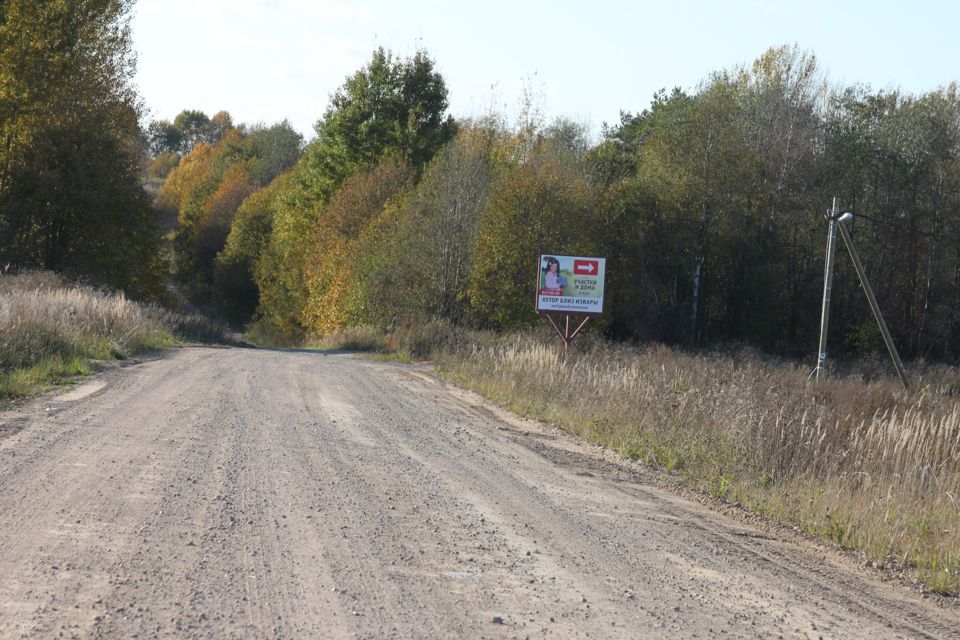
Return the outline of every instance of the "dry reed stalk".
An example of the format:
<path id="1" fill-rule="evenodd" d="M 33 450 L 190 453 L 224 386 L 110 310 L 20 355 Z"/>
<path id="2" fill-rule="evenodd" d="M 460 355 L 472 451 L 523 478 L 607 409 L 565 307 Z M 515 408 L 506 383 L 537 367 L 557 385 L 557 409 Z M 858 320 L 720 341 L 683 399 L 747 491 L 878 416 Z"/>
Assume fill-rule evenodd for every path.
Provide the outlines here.
<path id="1" fill-rule="evenodd" d="M 880 561 L 913 564 L 931 587 L 942 591 L 960 588 L 960 511 L 956 502 L 960 492 L 960 377 L 954 369 L 931 368 L 912 392 L 904 393 L 893 379 L 868 382 L 852 378 L 809 384 L 806 370 L 753 353 L 694 355 L 659 346 L 641 349 L 612 345 L 594 345 L 563 364 L 556 346 L 538 338 L 517 336 L 438 354 L 442 375 L 513 409 L 556 424 L 628 455 L 680 473 L 692 484 L 848 546 L 859 548 Z"/>
<path id="2" fill-rule="evenodd" d="M 141 305 L 127 299 L 122 293 L 102 291 L 88 286 L 69 283 L 54 274 L 38 272 L 15 275 L 0 275 L 0 396 L 21 395 L 60 376 L 89 370 L 88 361 L 121 358 L 130 354 L 163 348 L 173 343 L 174 337 L 201 337 L 223 341 L 223 330 L 203 318 L 189 318 L 157 308 Z M 32 374 L 25 370 L 35 368 Z"/>

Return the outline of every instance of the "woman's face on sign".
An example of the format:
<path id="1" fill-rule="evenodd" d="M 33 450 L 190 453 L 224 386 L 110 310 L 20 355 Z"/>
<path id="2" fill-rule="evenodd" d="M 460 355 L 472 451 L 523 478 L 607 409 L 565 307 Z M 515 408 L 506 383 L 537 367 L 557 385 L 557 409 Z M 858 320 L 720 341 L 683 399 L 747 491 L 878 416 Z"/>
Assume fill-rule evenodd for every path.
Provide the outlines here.
<path id="1" fill-rule="evenodd" d="M 548 264 L 548 268 L 550 272 L 556 273 L 558 272 L 559 264 L 555 262 L 552 262 Z"/>

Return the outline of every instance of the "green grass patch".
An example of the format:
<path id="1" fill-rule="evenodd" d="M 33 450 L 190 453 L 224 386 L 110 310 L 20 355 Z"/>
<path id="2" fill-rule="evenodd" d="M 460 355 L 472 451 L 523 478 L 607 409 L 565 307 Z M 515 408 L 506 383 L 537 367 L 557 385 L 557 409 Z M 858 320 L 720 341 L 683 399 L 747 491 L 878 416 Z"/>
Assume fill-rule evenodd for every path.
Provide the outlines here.
<path id="1" fill-rule="evenodd" d="M 79 377 L 92 375 L 97 369 L 91 360 L 78 356 L 65 357 L 58 355 L 51 355 L 28 367 L 19 368 L 7 373 L 0 373 L 0 400 L 12 401 L 24 398 L 46 390 L 54 385 L 68 382 Z"/>

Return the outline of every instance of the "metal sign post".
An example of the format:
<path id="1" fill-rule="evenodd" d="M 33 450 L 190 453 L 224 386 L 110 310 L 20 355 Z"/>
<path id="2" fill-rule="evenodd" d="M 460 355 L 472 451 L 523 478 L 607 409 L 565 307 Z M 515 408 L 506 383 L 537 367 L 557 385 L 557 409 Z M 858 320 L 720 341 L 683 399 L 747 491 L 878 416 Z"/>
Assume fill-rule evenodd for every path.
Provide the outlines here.
<path id="1" fill-rule="evenodd" d="M 535 307 L 538 314 L 546 315 L 564 345 L 563 355 L 566 359 L 571 343 L 592 317 L 602 315 L 605 277 L 605 259 L 596 257 L 541 255 L 538 261 L 536 280 L 536 298 Z M 583 321 L 571 320 L 578 316 L 583 316 Z"/>

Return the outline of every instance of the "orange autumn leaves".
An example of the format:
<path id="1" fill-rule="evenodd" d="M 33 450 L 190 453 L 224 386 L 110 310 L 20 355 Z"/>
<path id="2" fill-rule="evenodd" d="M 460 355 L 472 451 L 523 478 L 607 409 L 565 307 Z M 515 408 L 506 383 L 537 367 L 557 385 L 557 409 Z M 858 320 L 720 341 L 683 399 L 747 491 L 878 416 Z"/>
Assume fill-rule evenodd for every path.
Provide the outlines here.
<path id="1" fill-rule="evenodd" d="M 395 157 L 385 159 L 370 170 L 362 171 L 347 179 L 317 220 L 314 235 L 314 247 L 306 266 L 307 301 L 303 311 L 302 324 L 312 333 L 322 334 L 333 331 L 347 323 L 352 318 L 361 319 L 363 306 L 362 274 L 356 272 L 362 242 L 374 233 L 384 208 L 412 183 L 413 175 L 409 165 Z"/>

